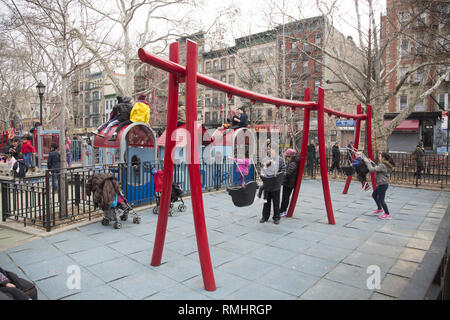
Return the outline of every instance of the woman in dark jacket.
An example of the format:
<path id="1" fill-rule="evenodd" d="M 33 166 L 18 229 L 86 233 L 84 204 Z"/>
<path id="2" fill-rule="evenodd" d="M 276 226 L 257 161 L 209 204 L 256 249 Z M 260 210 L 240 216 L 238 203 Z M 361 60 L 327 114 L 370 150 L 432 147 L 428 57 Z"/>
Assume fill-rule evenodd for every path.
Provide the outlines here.
<path id="1" fill-rule="evenodd" d="M 332 148 L 332 165 L 330 169 L 330 173 L 332 173 L 336 168 L 339 172 L 340 166 L 340 161 L 341 155 L 340 151 L 339 144 L 337 141 L 334 146 Z"/>
<path id="2" fill-rule="evenodd" d="M 295 149 L 287 149 L 284 155 L 286 158 L 288 164 L 287 165 L 286 176 L 283 184 L 282 201 L 280 209 L 280 216 L 282 217 L 286 216 L 288 207 L 289 205 L 290 197 L 294 188 L 297 177 L 299 158 Z"/>

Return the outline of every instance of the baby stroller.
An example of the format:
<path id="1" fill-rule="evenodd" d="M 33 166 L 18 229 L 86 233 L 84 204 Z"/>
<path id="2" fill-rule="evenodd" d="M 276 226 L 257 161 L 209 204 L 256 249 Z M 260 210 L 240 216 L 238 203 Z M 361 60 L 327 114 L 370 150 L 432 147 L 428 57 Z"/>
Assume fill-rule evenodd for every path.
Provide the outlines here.
<path id="1" fill-rule="evenodd" d="M 174 208 L 174 203 L 181 200 L 181 204 L 178 205 L 178 212 L 185 212 L 187 208 L 182 198 L 183 192 L 180 185 L 176 183 L 172 183 L 171 198 L 169 211 L 169 215 L 172 216 Z M 154 179 L 155 187 L 156 206 L 152 209 L 154 214 L 158 214 L 159 210 L 162 189 L 163 171 L 153 169 L 152 171 Z"/>
<path id="2" fill-rule="evenodd" d="M 121 221 L 127 221 L 130 213 L 134 216 L 133 221 L 134 224 L 140 224 L 141 218 L 134 210 L 131 204 L 129 204 L 121 189 L 117 195 L 114 201 L 111 205 L 109 209 L 104 211 L 104 217 L 102 221 L 102 225 L 107 226 L 114 220 L 114 229 L 119 229 L 123 226 L 119 221 L 119 217 Z"/>

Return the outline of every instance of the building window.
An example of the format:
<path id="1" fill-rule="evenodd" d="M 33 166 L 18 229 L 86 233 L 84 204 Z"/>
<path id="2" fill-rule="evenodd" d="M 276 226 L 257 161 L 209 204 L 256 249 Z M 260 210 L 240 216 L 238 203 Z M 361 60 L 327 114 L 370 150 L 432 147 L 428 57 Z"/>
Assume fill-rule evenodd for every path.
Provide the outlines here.
<path id="1" fill-rule="evenodd" d="M 425 111 L 425 105 L 424 100 L 422 100 L 418 102 L 415 106 L 415 111 Z"/>
<path id="2" fill-rule="evenodd" d="M 269 47 L 268 50 L 268 54 L 269 58 L 273 58 L 274 56 L 274 49 L 273 47 Z"/>
<path id="3" fill-rule="evenodd" d="M 267 120 L 269 121 L 273 120 L 272 117 L 273 117 L 273 113 L 272 109 L 267 109 Z"/>
<path id="4" fill-rule="evenodd" d="M 229 60 L 230 69 L 234 69 L 235 67 L 235 57 L 233 56 L 234 57 L 230 57 Z"/>
<path id="5" fill-rule="evenodd" d="M 226 70 L 227 60 L 228 59 L 225 58 L 221 59 L 221 68 L 222 72 L 224 70 Z"/>
<path id="6" fill-rule="evenodd" d="M 401 44 L 401 48 L 400 52 L 402 57 L 405 56 L 407 56 L 409 53 L 409 41 L 405 40 L 402 40 Z"/>
<path id="7" fill-rule="evenodd" d="M 314 83 L 314 94 L 317 95 L 318 93 L 318 89 L 320 86 L 320 80 L 315 80 Z"/>
<path id="8" fill-rule="evenodd" d="M 235 76 L 233 75 L 229 75 L 229 81 L 228 81 L 230 85 L 234 85 L 235 83 Z"/>
<path id="9" fill-rule="evenodd" d="M 399 102 L 400 110 L 402 110 L 408 107 L 408 99 L 407 95 L 401 95 L 399 98 Z"/>
<path id="10" fill-rule="evenodd" d="M 309 70 L 309 63 L 308 61 L 304 61 L 303 64 L 302 68 L 302 72 L 307 74 L 307 73 L 311 72 Z"/>
<path id="11" fill-rule="evenodd" d="M 408 71 L 408 67 L 400 67 L 399 70 L 399 80 L 401 80 L 405 75 Z"/>
<path id="12" fill-rule="evenodd" d="M 402 12 L 404 13 L 400 13 L 400 22 L 403 24 L 405 24 L 409 22 L 410 18 L 410 14 L 407 12 Z"/>
<path id="13" fill-rule="evenodd" d="M 214 60 L 213 63 L 213 71 L 218 71 L 219 69 L 219 60 Z"/>
<path id="14" fill-rule="evenodd" d="M 321 34 L 316 34 L 315 37 L 315 44 L 319 46 L 321 45 L 322 38 Z"/>
<path id="15" fill-rule="evenodd" d="M 448 106 L 449 102 L 448 100 L 449 98 L 449 94 L 447 93 L 442 93 L 438 94 L 438 100 L 440 107 L 441 108 L 445 108 L 443 109 L 448 110 Z"/>
<path id="16" fill-rule="evenodd" d="M 205 66 L 205 72 L 211 72 L 211 61 L 206 61 Z"/>
<path id="17" fill-rule="evenodd" d="M 291 72 L 296 72 L 297 70 L 297 61 L 291 61 Z"/>

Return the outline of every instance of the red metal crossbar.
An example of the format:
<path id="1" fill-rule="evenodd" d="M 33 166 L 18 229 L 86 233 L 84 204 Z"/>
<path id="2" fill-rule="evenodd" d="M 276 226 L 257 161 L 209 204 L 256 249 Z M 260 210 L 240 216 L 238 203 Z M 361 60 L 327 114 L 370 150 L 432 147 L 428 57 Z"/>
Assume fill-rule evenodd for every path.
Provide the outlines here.
<path id="1" fill-rule="evenodd" d="M 147 52 L 143 49 L 139 49 L 138 56 L 144 62 L 169 72 L 167 126 L 166 131 L 163 186 L 151 265 L 160 266 L 167 224 L 170 203 L 174 164 L 171 156 L 176 143 L 171 138 L 177 123 L 179 83 L 184 81 L 186 85 L 186 125 L 191 137 L 196 137 L 197 105 L 197 83 L 226 93 L 228 97 L 235 96 L 248 99 L 254 103 L 257 101 L 279 107 L 304 108 L 303 137 L 297 179 L 287 216 L 292 217 L 299 193 L 305 165 L 310 122 L 310 110 L 317 110 L 320 166 L 322 185 L 329 224 L 335 224 L 328 180 L 325 147 L 325 127 L 324 118 L 325 114 L 342 118 L 355 119 L 359 125 L 357 132 L 359 141 L 360 121 L 367 120 L 367 137 L 371 137 L 371 107 L 368 105 L 367 114 L 361 114 L 360 106 L 357 114 L 351 114 L 339 112 L 325 107 L 324 96 L 324 89 L 318 88 L 318 102 L 310 101 L 310 89 L 305 90 L 305 101 L 293 101 L 260 94 L 227 84 L 197 72 L 197 43 L 187 39 L 186 67 L 179 65 L 179 46 L 177 42 L 170 44 L 170 61 L 162 59 L 157 56 Z M 198 156 L 198 140 L 193 138 L 188 148 L 189 170 L 192 203 L 195 229 L 200 262 L 205 289 L 209 291 L 216 290 L 208 243 L 201 186 L 199 162 L 194 158 Z M 371 139 L 368 138 L 369 158 L 372 158 L 372 148 Z"/>

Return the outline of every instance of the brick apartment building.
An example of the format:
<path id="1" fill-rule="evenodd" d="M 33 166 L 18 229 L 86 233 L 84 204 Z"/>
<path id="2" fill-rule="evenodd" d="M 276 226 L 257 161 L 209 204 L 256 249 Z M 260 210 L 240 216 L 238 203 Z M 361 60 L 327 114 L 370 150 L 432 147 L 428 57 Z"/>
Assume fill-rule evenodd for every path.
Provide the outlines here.
<path id="1" fill-rule="evenodd" d="M 428 75 L 428 68 L 421 68 L 411 73 L 399 92 L 389 100 L 385 117 L 385 122 L 391 120 L 402 110 L 415 100 L 415 94 L 430 88 L 435 82 L 438 76 L 448 69 L 449 45 L 449 1 L 418 1 L 386 0 L 386 15 L 381 18 L 382 26 L 382 34 L 381 45 L 387 45 L 384 58 L 384 63 L 388 71 L 398 65 L 396 71 L 391 74 L 386 84 L 386 91 L 394 92 L 399 82 L 408 71 L 410 72 L 425 63 L 431 63 L 447 59 L 447 65 L 431 65 Z M 419 141 L 423 141 L 427 151 L 434 151 L 444 145 L 446 136 L 441 129 L 440 118 L 442 114 L 438 104 L 448 110 L 448 101 L 450 78 L 447 76 L 435 93 L 417 103 L 412 114 L 395 130 L 388 140 L 388 148 L 393 151 L 411 151 Z"/>

